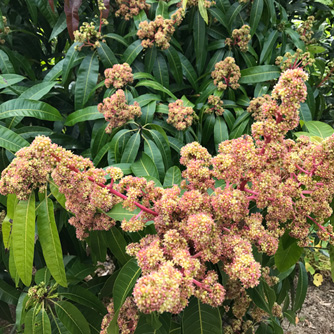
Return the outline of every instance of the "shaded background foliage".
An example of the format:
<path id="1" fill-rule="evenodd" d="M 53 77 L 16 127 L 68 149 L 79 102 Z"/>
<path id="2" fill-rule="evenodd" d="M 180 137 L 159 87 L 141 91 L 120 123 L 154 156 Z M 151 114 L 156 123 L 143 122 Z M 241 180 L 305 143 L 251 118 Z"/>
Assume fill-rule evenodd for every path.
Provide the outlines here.
<path id="1" fill-rule="evenodd" d="M 173 35 L 169 49 L 161 50 L 156 47 L 144 50 L 136 34 L 140 22 L 147 19 L 152 20 L 159 14 L 166 18 L 177 9 L 177 0 L 169 2 L 150 0 L 151 10 L 141 12 L 133 20 L 125 21 L 114 16 L 115 3 L 111 1 L 107 25 L 101 29 L 105 39 L 97 49 L 83 48 L 78 52 L 71 34 L 84 22 L 94 21 L 98 27 L 98 4 L 92 1 L 6 0 L 0 4 L 0 17 L 5 16 L 12 32 L 2 37 L 6 43 L 0 45 L 0 170 L 4 169 L 21 147 L 28 146 L 35 136 L 42 134 L 50 137 L 53 142 L 91 159 L 98 168 L 113 165 L 120 167 L 124 173 L 144 177 L 166 187 L 181 183 L 181 168 L 178 161 L 181 146 L 197 140 L 214 155 L 220 142 L 250 133 L 252 118 L 246 110 L 251 99 L 270 92 L 281 72 L 275 61 L 276 57 L 300 49 L 310 52 L 316 64 L 309 68 L 308 98 L 301 108 L 301 126 L 291 138 L 303 132 L 317 140 L 331 135 L 334 131 L 330 126 L 334 121 L 333 96 L 333 77 L 322 83 L 328 62 L 334 58 L 334 5 L 332 1 L 280 1 L 258 0 L 246 4 L 225 0 L 217 0 L 216 5 L 206 9 L 201 0 L 198 7 L 190 7 L 182 24 Z M 53 333 L 99 332 L 102 318 L 107 312 L 101 301 L 105 297 L 115 297 L 115 291 L 129 292 L 133 286 L 122 286 L 121 274 L 136 272 L 134 263 L 125 252 L 125 246 L 131 241 L 137 241 L 146 234 L 154 233 L 152 225 L 140 233 L 125 233 L 118 226 L 107 232 L 92 232 L 86 242 L 76 240 L 74 228 L 67 223 L 70 214 L 64 208 L 64 200 L 54 187 L 52 191 L 56 223 L 60 237 L 68 287 L 55 288 L 62 300 L 54 308 L 55 314 L 49 313 Z M 283 305 L 284 316 L 294 323 L 295 313 L 301 308 L 307 288 L 307 275 L 302 261 L 295 265 L 302 253 L 298 246 L 286 236 L 287 242 L 281 252 L 298 255 L 281 265 L 280 272 L 273 270 L 282 281 L 272 289 L 264 283 L 248 292 L 254 303 L 269 314 L 275 301 Z M 97 111 L 97 104 L 115 91 L 103 86 L 103 74 L 105 69 L 124 62 L 130 64 L 134 73 L 134 83 L 125 89 L 128 102 L 138 101 L 144 114 L 135 122 L 131 122 L 106 134 L 104 116 Z M 27 289 L 18 279 L 11 280 L 10 256 L 4 238 L 1 242 L 0 273 L 0 314 L 20 332 L 33 316 L 23 308 Z M 181 333 L 181 323 L 196 322 L 199 314 L 213 311 L 210 307 L 199 308 L 197 301 L 193 300 L 183 314 L 173 320 L 163 315 L 143 320 L 136 333 L 147 333 L 156 329 L 161 332 Z M 240 89 L 219 92 L 210 77 L 216 63 L 230 56 L 234 57 L 241 70 Z M 182 98 L 185 105 L 193 107 L 198 117 L 191 127 L 181 132 L 166 123 L 168 114 L 168 103 Z M 46 265 L 40 242 L 37 238 L 34 248 L 34 283 L 54 284 Z M 251 37 L 247 52 L 241 52 L 239 47 L 225 45 L 225 39 L 244 24 L 249 24 Z M 295 29 L 310 15 L 315 15 L 314 32 L 315 42 L 306 46 Z M 222 116 L 205 113 L 208 97 L 213 94 L 220 96 L 225 110 Z M 278 319 L 271 316 L 270 320 L 258 324 L 257 333 L 281 333 Z M 98 276 L 95 271 L 108 254 L 117 268 L 111 276 Z M 257 254 L 257 260 L 263 265 L 274 266 L 274 258 Z M 119 221 L 127 212 L 119 206 L 112 210 L 111 216 Z M 1 207 L 8 211 L 14 200 L 0 195 Z M 221 317 L 230 317 L 220 308 L 216 313 L 217 328 L 221 327 Z M 12 319 L 8 305 L 16 305 L 16 320 Z M 84 327 L 79 327 L 71 322 L 68 312 Z M 299 276 L 296 290 L 293 283 L 294 276 Z M 191 327 L 182 327 L 183 334 L 189 332 Z M 5 25 L 0 19 L 0 29 Z M 53 292 L 47 291 L 49 298 Z"/>

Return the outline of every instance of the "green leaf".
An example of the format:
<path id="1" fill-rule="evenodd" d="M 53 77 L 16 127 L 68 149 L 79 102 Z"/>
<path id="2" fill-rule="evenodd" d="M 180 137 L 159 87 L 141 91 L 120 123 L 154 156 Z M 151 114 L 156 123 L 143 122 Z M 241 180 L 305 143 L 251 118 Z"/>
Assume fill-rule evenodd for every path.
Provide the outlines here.
<path id="1" fill-rule="evenodd" d="M 8 304 L 13 305 L 17 305 L 20 295 L 20 291 L 17 290 L 12 286 L 8 284 L 2 279 L 0 281 L 0 300 Z"/>
<path id="2" fill-rule="evenodd" d="M 165 188 L 170 188 L 174 186 L 176 183 L 176 185 L 180 185 L 181 181 L 181 173 L 180 169 L 176 166 L 173 166 L 168 169 L 165 176 L 163 186 Z"/>
<path id="3" fill-rule="evenodd" d="M 67 26 L 66 21 L 66 16 L 64 11 L 59 17 L 56 23 L 53 28 L 53 29 L 49 38 L 49 42 L 51 42 L 52 39 L 56 37 L 62 32 L 66 29 Z"/>
<path id="4" fill-rule="evenodd" d="M 47 194 L 45 191 L 43 195 L 40 196 L 41 201 L 37 213 L 37 225 L 39 240 L 41 244 L 44 258 L 47 266 L 57 283 L 63 286 L 67 286 L 65 271 L 63 260 L 62 250 L 54 215 L 54 209 L 53 202 L 47 198 Z"/>
<path id="5" fill-rule="evenodd" d="M 46 103 L 40 101 L 36 101 L 24 99 L 15 99 L 4 102 L 0 106 L 0 119 L 8 118 L 15 116 L 32 117 L 43 120 L 53 121 L 57 121 L 62 120 L 62 117 L 57 109 Z"/>
<path id="6" fill-rule="evenodd" d="M 35 195 L 33 191 L 26 200 L 19 201 L 15 209 L 12 232 L 12 250 L 14 253 L 15 264 L 18 274 L 22 281 L 26 286 L 30 285 L 32 277 L 32 270 L 34 253 L 35 233 Z"/>
<path id="7" fill-rule="evenodd" d="M 303 248 L 302 248 L 297 245 L 297 240 L 291 237 L 290 237 L 288 233 L 285 233 L 281 239 L 280 238 L 278 249 L 276 253 L 275 254 L 275 264 L 277 268 L 280 272 L 283 272 L 287 270 L 296 263 L 299 259 L 303 251 Z"/>
<path id="8" fill-rule="evenodd" d="M 62 69 L 65 59 L 60 60 L 57 64 L 52 67 L 50 71 L 48 71 L 43 80 L 44 82 L 48 81 L 52 81 L 56 80 L 61 76 L 63 72 Z"/>
<path id="9" fill-rule="evenodd" d="M 116 134 L 113 138 L 110 144 L 110 152 L 112 152 L 114 159 L 116 163 L 119 163 L 121 158 L 121 148 L 122 150 L 125 145 L 126 140 L 127 141 L 133 131 L 129 130 L 123 129 L 116 133 Z"/>
<path id="10" fill-rule="evenodd" d="M 134 175 L 138 177 L 147 176 L 152 176 L 158 179 L 159 179 L 159 176 L 158 171 L 154 163 L 150 157 L 145 153 L 142 153 L 142 156 L 140 160 L 132 164 L 131 168 Z"/>
<path id="11" fill-rule="evenodd" d="M 329 245 L 330 262 L 331 270 L 331 276 L 333 283 L 334 281 L 334 247 L 333 245 Z"/>
<path id="12" fill-rule="evenodd" d="M 305 103 L 301 103 L 300 108 L 300 119 L 304 121 L 304 122 L 311 121 L 312 121 L 312 115 L 308 105 Z"/>
<path id="13" fill-rule="evenodd" d="M 90 330 L 89 325 L 85 318 L 79 310 L 79 309 L 72 304 L 66 301 L 59 301 L 54 303 L 56 312 L 58 317 L 68 330 L 73 334 L 91 334 Z"/>
<path id="14" fill-rule="evenodd" d="M 68 78 L 71 70 L 74 66 L 76 61 L 79 57 L 81 58 L 78 51 L 76 51 L 76 47 L 77 47 L 81 44 L 79 43 L 73 43 L 69 49 L 67 51 L 65 57 L 63 61 L 62 68 L 62 73 L 61 71 L 62 77 L 62 84 L 64 85 Z"/>
<path id="15" fill-rule="evenodd" d="M 246 128 L 249 122 L 249 120 L 245 120 L 236 126 L 234 126 L 232 131 L 230 133 L 229 139 L 233 139 L 238 138 L 243 134 L 244 134 Z"/>
<path id="16" fill-rule="evenodd" d="M 51 276 L 51 274 L 48 268 L 46 267 L 44 267 L 38 270 L 37 271 L 34 278 L 35 283 L 38 285 L 42 282 L 43 282 L 47 284 L 49 283 Z"/>
<path id="17" fill-rule="evenodd" d="M 37 328 L 36 333 L 41 334 L 51 334 L 51 325 L 50 320 L 48 316 L 48 315 L 44 309 L 45 308 L 42 308 L 40 314 L 39 312 L 40 320 L 40 328 Z"/>
<path id="18" fill-rule="evenodd" d="M 269 56 L 273 51 L 275 48 L 275 43 L 279 35 L 279 33 L 277 30 L 273 30 L 275 31 L 270 32 L 268 36 L 265 39 L 265 40 L 261 53 L 259 63 L 262 64 Z"/>
<path id="19" fill-rule="evenodd" d="M 144 152 L 151 158 L 155 165 L 158 171 L 160 179 L 162 180 L 165 174 L 165 168 L 162 157 L 161 153 L 156 145 L 153 141 L 148 139 L 144 136 Z"/>
<path id="20" fill-rule="evenodd" d="M 22 292 L 20 296 L 19 297 L 16 307 L 15 314 L 15 324 L 17 328 L 19 328 L 23 322 L 23 321 L 25 317 L 25 307 L 27 300 L 28 302 L 29 297 L 26 292 Z"/>
<path id="21" fill-rule="evenodd" d="M 8 56 L 4 51 L 0 50 L 0 69 L 3 74 L 6 74 L 15 73 L 15 70 L 11 62 L 10 61 Z"/>
<path id="22" fill-rule="evenodd" d="M 201 16 L 206 24 L 208 24 L 208 18 L 207 7 L 206 9 L 204 0 L 198 0 L 198 5 L 199 11 L 201 15 Z"/>
<path id="23" fill-rule="evenodd" d="M 334 129 L 329 125 L 323 122 L 317 121 L 306 121 L 304 125 L 311 134 L 313 136 L 317 136 L 323 138 L 323 139 L 328 137 L 332 135 L 334 133 Z"/>
<path id="24" fill-rule="evenodd" d="M 109 33 L 103 36 L 105 38 L 109 38 L 114 40 L 122 44 L 127 47 L 129 46 L 129 43 L 121 36 L 117 34 L 113 33 Z"/>
<path id="25" fill-rule="evenodd" d="M 193 34 L 194 46 L 196 58 L 196 64 L 197 72 L 199 75 L 203 72 L 207 56 L 207 51 L 206 47 L 207 43 L 206 26 L 204 21 L 202 17 L 201 16 L 200 11 L 196 11 L 194 16 L 193 29 Z"/>
<path id="26" fill-rule="evenodd" d="M 164 52 L 167 56 L 169 67 L 172 74 L 176 82 L 180 85 L 182 84 L 183 80 L 182 70 L 182 66 L 180 58 L 177 52 L 172 45 L 166 50 Z"/>
<path id="27" fill-rule="evenodd" d="M 8 304 L 4 302 L 0 301 L 0 319 L 2 319 L 10 323 L 13 323 L 13 319 L 12 318 L 10 309 Z"/>
<path id="28" fill-rule="evenodd" d="M 153 94 L 144 94 L 134 99 L 136 101 L 139 103 L 140 107 L 143 107 L 153 101 L 161 101 L 161 97 L 159 95 Z"/>
<path id="29" fill-rule="evenodd" d="M 105 231 L 90 231 L 89 234 L 88 243 L 91 250 L 91 254 L 94 263 L 98 263 L 96 262 L 99 261 L 103 262 L 106 260 L 107 248 L 105 237 Z"/>
<path id="30" fill-rule="evenodd" d="M 228 129 L 226 124 L 224 120 L 221 116 L 217 116 L 216 119 L 214 127 L 214 140 L 216 148 L 216 151 L 218 151 L 218 145 L 222 142 L 229 139 Z"/>
<path id="31" fill-rule="evenodd" d="M 13 153 L 17 152 L 18 150 L 24 147 L 29 146 L 29 142 L 22 138 L 22 137 L 11 130 L 6 128 L 0 125 L 0 147 L 2 147 L 12 152 Z"/>
<path id="32" fill-rule="evenodd" d="M 138 83 L 137 83 L 136 87 L 144 86 L 147 87 L 152 88 L 156 90 L 161 91 L 167 94 L 171 97 L 176 100 L 177 98 L 172 92 L 163 86 L 159 83 L 154 81 L 148 80 L 143 80 Z"/>
<path id="33" fill-rule="evenodd" d="M 102 315 L 106 315 L 107 311 L 105 307 L 101 301 L 91 292 L 85 288 L 78 286 L 75 285 L 70 287 L 66 289 L 64 288 L 60 288 L 59 291 L 59 295 L 79 304 L 83 305 L 89 308 L 98 312 Z"/>
<path id="34" fill-rule="evenodd" d="M 139 268 L 135 259 L 130 259 L 122 268 L 119 273 L 115 281 L 113 289 L 114 305 L 115 311 L 119 310 L 123 304 L 126 298 L 131 291 L 137 280 L 142 270 Z"/>
<path id="35" fill-rule="evenodd" d="M 169 19 L 168 9 L 168 5 L 165 1 L 161 0 L 158 3 L 158 5 L 156 11 L 156 16 L 160 15 L 165 19 Z"/>
<path id="36" fill-rule="evenodd" d="M 253 288 L 249 289 L 247 289 L 247 293 L 255 304 L 255 305 L 269 314 L 271 314 L 271 308 L 273 307 L 270 307 L 269 302 L 265 293 L 264 287 L 264 283 L 263 282 L 259 282 L 261 283 L 257 286 Z"/>
<path id="37" fill-rule="evenodd" d="M 126 255 L 125 249 L 127 245 L 127 243 L 122 234 L 115 225 L 112 229 L 107 232 L 106 238 L 107 242 L 107 246 L 115 257 L 119 262 L 122 266 L 123 265 L 128 262 L 131 258 L 127 253 Z M 127 219 L 127 217 L 120 218 L 120 220 L 123 220 L 123 218 Z M 132 217 L 128 217 L 129 220 Z M 127 213 L 129 212 L 128 210 Z"/>
<path id="38" fill-rule="evenodd" d="M 29 310 L 26 314 L 24 321 L 24 334 L 36 334 L 37 320 L 35 312 L 36 312 L 37 304 L 36 306 L 30 309 Z"/>
<path id="39" fill-rule="evenodd" d="M 165 168 L 169 168 L 171 165 L 171 153 L 170 148 L 169 141 L 163 129 L 159 130 L 161 131 L 155 130 L 149 130 L 150 135 L 151 135 L 153 140 L 157 146 L 162 156 Z"/>
<path id="40" fill-rule="evenodd" d="M 206 145 L 212 136 L 212 135 L 214 132 L 214 128 L 216 119 L 214 115 L 212 113 L 205 118 L 203 129 L 202 132 L 202 141 L 201 141 L 203 145 Z"/>
<path id="41" fill-rule="evenodd" d="M 137 40 L 127 47 L 127 48 L 124 52 L 122 58 L 122 63 L 128 63 L 130 66 L 143 49 L 142 45 L 141 44 L 141 39 Z"/>
<path id="42" fill-rule="evenodd" d="M 82 122 L 92 120 L 100 119 L 104 118 L 103 114 L 101 113 L 97 110 L 97 106 L 90 106 L 83 109 L 78 110 L 70 114 L 67 118 L 65 124 L 67 126 L 72 126 L 80 122 Z"/>
<path id="43" fill-rule="evenodd" d="M 152 101 L 146 106 L 141 109 L 142 113 L 142 115 L 140 119 L 141 124 L 144 125 L 153 121 L 154 116 L 156 109 L 156 101 Z"/>
<path id="44" fill-rule="evenodd" d="M 197 75 L 195 70 L 190 62 L 183 54 L 178 52 L 181 62 L 182 70 L 183 75 L 185 76 L 191 85 L 196 91 L 198 90 Z"/>
<path id="45" fill-rule="evenodd" d="M 285 28 L 285 33 L 290 36 L 290 37 L 293 41 L 296 47 L 302 50 L 306 49 L 305 48 L 305 43 L 300 39 L 300 35 L 294 30 L 290 28 Z"/>
<path id="46" fill-rule="evenodd" d="M 158 54 L 153 67 L 153 72 L 155 80 L 164 87 L 167 88 L 169 87 L 169 76 L 167 63 L 164 56 L 160 53 Z"/>
<path id="47" fill-rule="evenodd" d="M 254 0 L 254 1 L 251 7 L 251 11 L 249 25 L 251 27 L 250 34 L 253 36 L 257 28 L 261 18 L 263 10 L 263 0 Z"/>
<path id="48" fill-rule="evenodd" d="M 10 86 L 20 82 L 24 80 L 26 78 L 22 76 L 17 74 L 1 74 L 0 77 L 0 89 L 2 89 Z"/>
<path id="49" fill-rule="evenodd" d="M 140 144 L 140 132 L 138 131 L 131 136 L 126 145 L 121 159 L 121 163 L 133 163 L 135 160 L 138 153 L 139 148 Z"/>
<path id="50" fill-rule="evenodd" d="M 35 100 L 37 101 L 41 99 L 44 96 L 55 86 L 56 82 L 50 82 L 52 83 L 47 82 L 43 82 L 39 84 L 37 84 L 26 90 L 21 94 L 19 98 L 23 98 L 31 100 Z"/>
<path id="51" fill-rule="evenodd" d="M 103 64 L 106 68 L 109 68 L 118 63 L 118 61 L 115 55 L 108 45 L 102 42 L 100 42 L 100 46 L 97 49 L 98 54 Z"/>
<path id="52" fill-rule="evenodd" d="M 304 302 L 306 296 L 308 285 L 308 276 L 304 265 L 302 262 L 298 262 L 299 266 L 299 270 L 298 281 L 295 299 L 294 301 L 293 308 L 294 311 L 298 311 L 302 306 Z"/>
<path id="53" fill-rule="evenodd" d="M 223 332 L 222 327 L 222 321 L 219 310 L 218 308 L 214 308 L 206 304 L 202 304 L 197 298 L 192 297 L 190 301 L 188 306 L 184 309 L 182 320 L 183 334 L 220 334 Z"/>
<path id="54" fill-rule="evenodd" d="M 99 63 L 96 53 L 97 52 L 93 52 L 85 57 L 80 66 L 78 70 L 77 78 L 75 88 L 75 109 L 82 109 L 88 101 L 91 92 L 94 88 L 97 82 L 98 77 Z"/>
<path id="55" fill-rule="evenodd" d="M 211 8 L 208 9 L 208 10 L 218 21 L 221 24 L 225 27 L 228 28 L 227 19 L 225 15 L 219 8 L 213 7 Z"/>
<path id="56" fill-rule="evenodd" d="M 151 73 L 156 59 L 157 57 L 157 49 L 155 45 L 147 50 L 146 50 L 144 59 L 145 65 L 145 70 L 147 73 Z"/>
<path id="57" fill-rule="evenodd" d="M 231 31 L 232 23 L 235 21 L 236 17 L 240 12 L 243 9 L 244 5 L 245 4 L 240 4 L 237 2 L 236 2 L 229 8 L 225 15 L 227 19 L 227 26 L 230 31 Z"/>
<path id="58" fill-rule="evenodd" d="M 52 194 L 56 199 L 61 206 L 65 209 L 66 209 L 66 204 L 65 206 L 66 200 L 65 196 L 61 193 L 60 194 L 58 186 L 52 181 L 52 182 L 49 181 L 50 190 Z"/>
<path id="59" fill-rule="evenodd" d="M 268 81 L 276 79 L 280 76 L 281 73 L 279 68 L 277 66 L 271 65 L 259 65 L 261 66 L 257 66 L 241 70 L 241 79 L 240 77 L 239 83 L 244 84 L 251 84 L 255 83 Z"/>
<path id="60" fill-rule="evenodd" d="M 119 204 L 114 205 L 112 209 L 106 213 L 108 216 L 116 220 L 117 221 L 121 221 L 124 219 L 128 220 L 140 212 L 140 209 L 136 209 L 135 211 L 130 211 L 124 208 L 122 203 L 117 203 Z"/>

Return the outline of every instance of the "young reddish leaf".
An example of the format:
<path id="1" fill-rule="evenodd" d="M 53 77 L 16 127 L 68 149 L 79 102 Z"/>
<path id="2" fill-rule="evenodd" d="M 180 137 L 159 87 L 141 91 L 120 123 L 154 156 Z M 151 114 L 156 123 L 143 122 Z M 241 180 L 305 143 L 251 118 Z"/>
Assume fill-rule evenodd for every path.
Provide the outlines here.
<path id="1" fill-rule="evenodd" d="M 65 0 L 64 5 L 64 9 L 66 16 L 67 27 L 71 40 L 74 40 L 74 34 L 73 36 L 74 31 L 78 30 L 79 24 L 79 16 L 78 11 L 80 7 L 82 0 Z"/>
<path id="2" fill-rule="evenodd" d="M 55 12 L 54 4 L 53 0 L 49 0 L 49 4 L 53 12 Z"/>

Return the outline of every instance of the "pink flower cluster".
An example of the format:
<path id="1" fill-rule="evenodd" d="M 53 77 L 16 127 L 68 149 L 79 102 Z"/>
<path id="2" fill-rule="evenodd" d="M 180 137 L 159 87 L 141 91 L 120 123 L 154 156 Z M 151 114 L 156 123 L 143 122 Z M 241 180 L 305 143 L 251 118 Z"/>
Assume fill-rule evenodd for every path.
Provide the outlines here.
<path id="1" fill-rule="evenodd" d="M 116 0 L 116 2 L 119 8 L 115 13 L 116 18 L 117 17 L 122 16 L 125 20 L 129 20 L 133 18 L 134 16 L 138 15 L 141 10 L 145 10 L 146 11 L 150 9 L 150 5 L 145 2 L 147 1 L 143 0 Z"/>
<path id="2" fill-rule="evenodd" d="M 104 72 L 105 77 L 106 77 L 105 81 L 105 85 L 108 89 L 111 85 L 112 86 L 117 89 L 121 88 L 125 86 L 129 83 L 133 83 L 133 78 L 132 69 L 129 64 L 125 63 L 123 64 L 116 64 L 111 68 L 106 69 Z"/>
<path id="3" fill-rule="evenodd" d="M 215 70 L 211 74 L 211 76 L 214 80 L 214 84 L 217 86 L 218 90 L 226 90 L 229 86 L 233 89 L 238 89 L 240 85 L 239 86 L 238 82 L 241 76 L 240 69 L 235 63 L 235 59 L 232 57 L 228 57 L 221 61 L 215 64 Z"/>
<path id="4" fill-rule="evenodd" d="M 138 103 L 136 102 L 132 105 L 128 105 L 126 99 L 125 94 L 123 90 L 119 89 L 110 97 L 104 99 L 103 103 L 99 103 L 97 107 L 99 112 L 104 114 L 105 120 L 109 123 L 106 128 L 106 133 L 111 133 L 112 129 L 123 125 L 130 120 L 132 120 L 136 117 L 140 117 L 142 113 L 141 114 L 141 109 Z"/>
<path id="5" fill-rule="evenodd" d="M 225 43 L 227 45 L 231 47 L 234 45 L 238 46 L 242 52 L 247 52 L 248 50 L 248 44 L 251 39 L 250 31 L 250 27 L 248 25 L 244 25 L 239 29 L 234 29 L 232 33 L 232 39 L 230 38 L 226 38 Z"/>
<path id="6" fill-rule="evenodd" d="M 223 101 L 221 100 L 219 96 L 211 95 L 208 98 L 208 102 L 209 106 L 205 111 L 205 113 L 209 113 L 216 112 L 214 113 L 218 116 L 220 116 L 222 115 L 224 111 L 223 106 Z"/>
<path id="7" fill-rule="evenodd" d="M 175 25 L 179 26 L 181 23 L 185 14 L 183 8 L 179 8 L 172 16 L 171 19 L 165 19 L 160 15 L 156 16 L 155 20 L 150 22 L 144 21 L 139 24 L 139 29 L 137 33 L 138 37 L 143 40 L 141 44 L 144 48 L 148 48 L 153 47 L 154 44 L 163 50 L 169 48 L 171 38 L 175 31 Z"/>
<path id="8" fill-rule="evenodd" d="M 185 107 L 184 104 L 183 100 L 179 99 L 172 103 L 169 103 L 168 107 L 169 111 L 168 114 L 167 123 L 171 124 L 172 125 L 178 130 L 184 130 L 190 126 L 191 126 L 194 118 L 195 113 L 192 107 Z"/>

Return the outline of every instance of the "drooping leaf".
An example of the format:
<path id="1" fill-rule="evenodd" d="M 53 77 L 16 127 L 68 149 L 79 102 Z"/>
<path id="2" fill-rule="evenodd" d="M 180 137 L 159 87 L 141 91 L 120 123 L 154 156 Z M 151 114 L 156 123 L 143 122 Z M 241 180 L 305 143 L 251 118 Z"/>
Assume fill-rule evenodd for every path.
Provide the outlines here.
<path id="1" fill-rule="evenodd" d="M 206 45 L 207 41 L 206 30 L 206 25 L 201 15 L 199 10 L 195 12 L 195 13 L 193 25 L 193 32 L 194 46 L 196 57 L 196 66 L 198 75 L 202 74 L 207 56 L 207 52 Z"/>
<path id="2" fill-rule="evenodd" d="M 24 80 L 26 78 L 22 76 L 17 74 L 1 74 L 0 77 L 0 89 L 2 89 L 20 82 Z"/>
<path id="3" fill-rule="evenodd" d="M 291 237 L 290 237 L 288 233 L 285 233 L 281 239 L 280 238 L 278 249 L 276 253 L 275 254 L 275 264 L 278 270 L 282 272 L 286 271 L 287 270 L 298 261 L 303 251 L 303 248 L 299 247 L 297 244 L 297 240 Z"/>
<path id="4" fill-rule="evenodd" d="M 216 119 L 214 127 L 214 139 L 216 147 L 216 150 L 218 150 L 218 145 L 222 142 L 229 139 L 228 129 L 226 124 L 224 120 L 221 116 L 217 116 Z"/>
<path id="5" fill-rule="evenodd" d="M 259 63 L 262 64 L 269 56 L 275 48 L 275 43 L 279 35 L 278 31 L 276 30 L 272 31 L 271 31 L 266 38 L 261 52 L 260 59 Z"/>
<path id="6" fill-rule="evenodd" d="M 182 68 L 182 66 L 180 58 L 177 52 L 172 45 L 167 50 L 165 50 L 165 54 L 167 55 L 168 62 L 170 69 L 171 72 L 174 78 L 179 85 L 181 85 L 183 81 Z"/>
<path id="7" fill-rule="evenodd" d="M 17 290 L 12 286 L 7 283 L 3 280 L 0 280 L 0 300 L 8 304 L 12 305 L 16 305 L 18 302 L 20 295 L 20 291 Z"/>
<path id="8" fill-rule="evenodd" d="M 138 83 L 137 83 L 136 87 L 138 87 L 143 86 L 152 88 L 159 91 L 163 92 L 167 94 L 171 97 L 176 100 L 177 98 L 170 90 L 163 86 L 159 83 L 154 81 L 148 80 L 143 80 Z"/>
<path id="9" fill-rule="evenodd" d="M 106 242 L 107 246 L 119 262 L 122 266 L 123 265 L 128 262 L 131 258 L 127 253 L 126 255 L 125 249 L 127 245 L 127 243 L 122 234 L 115 225 L 111 230 L 107 232 L 106 238 Z"/>
<path id="10" fill-rule="evenodd" d="M 140 210 L 139 209 L 133 210 L 135 211 L 130 211 L 124 208 L 123 207 L 122 203 L 117 203 L 119 204 L 114 205 L 111 210 L 106 213 L 108 216 L 116 220 L 117 221 L 121 221 L 124 219 L 128 220 L 133 217 L 133 216 L 138 214 Z"/>
<path id="11" fill-rule="evenodd" d="M 8 118 L 14 116 L 31 117 L 43 120 L 53 121 L 57 121 L 62 120 L 62 116 L 60 115 L 59 111 L 50 105 L 44 102 L 24 99 L 15 99 L 4 102 L 0 106 L 0 119 Z"/>
<path id="12" fill-rule="evenodd" d="M 0 125 L 0 147 L 2 147 L 14 153 L 18 151 L 20 149 L 24 147 L 29 146 L 29 142 L 27 141 L 21 136 L 17 134 L 11 130 L 6 128 L 6 127 Z"/>
<path id="13" fill-rule="evenodd" d="M 75 110 L 83 108 L 88 101 L 91 92 L 94 88 L 97 82 L 98 77 L 99 63 L 96 52 L 87 55 L 82 62 L 79 68 L 76 82 L 75 91 Z"/>
<path id="14" fill-rule="evenodd" d="M 67 286 L 64 264 L 63 261 L 62 250 L 58 233 L 54 213 L 54 209 L 53 202 L 47 198 L 47 195 L 45 191 L 44 196 L 40 196 L 41 201 L 38 209 L 37 224 L 39 240 L 41 244 L 44 258 L 47 266 L 57 283 L 63 286 Z"/>
<path id="15" fill-rule="evenodd" d="M 100 46 L 97 49 L 98 54 L 103 64 L 106 68 L 109 68 L 118 63 L 118 61 L 114 53 L 109 47 L 108 45 L 102 42 L 100 42 Z"/>
<path id="16" fill-rule="evenodd" d="M 30 285 L 32 277 L 32 271 L 34 251 L 35 233 L 35 195 L 33 191 L 29 196 L 27 200 L 21 200 L 16 206 L 13 222 L 12 235 L 12 250 L 14 253 L 15 264 L 18 274 L 22 281 L 26 286 Z"/>
<path id="17" fill-rule="evenodd" d="M 132 164 L 131 169 L 135 176 L 140 177 L 146 176 L 150 176 L 154 177 L 158 179 L 159 177 L 158 171 L 154 163 L 150 157 L 146 154 L 142 152 L 142 156 L 140 160 Z"/>
<path id="18" fill-rule="evenodd" d="M 52 83 L 47 82 L 43 82 L 39 84 L 37 84 L 26 90 L 20 95 L 20 98 L 26 98 L 24 99 L 34 100 L 38 101 L 39 100 L 44 96 L 55 86 L 56 82 L 50 82 Z"/>
<path id="19" fill-rule="evenodd" d="M 115 310 L 119 310 L 123 303 L 135 284 L 142 270 L 139 268 L 135 259 L 130 259 L 122 268 L 119 273 L 117 277 L 113 288 L 114 306 Z"/>
<path id="20" fill-rule="evenodd" d="M 52 41 L 53 38 L 55 38 L 66 29 L 67 26 L 66 21 L 66 15 L 64 11 L 58 18 L 58 19 L 54 26 L 50 36 L 49 38 L 49 42 Z M 49 0 L 52 1 L 53 4 L 53 0 Z"/>
<path id="21" fill-rule="evenodd" d="M 79 43 L 73 43 L 66 53 L 65 57 L 63 61 L 62 68 L 62 84 L 65 84 L 69 76 L 71 70 L 74 66 L 75 63 L 78 58 L 82 58 L 83 60 L 82 56 L 80 56 L 78 51 L 75 49 L 81 44 Z"/>
<path id="22" fill-rule="evenodd" d="M 9 59 L 8 55 L 2 50 L 0 50 L 0 69 L 2 73 L 7 74 L 15 73 L 15 70 L 10 60 Z"/>
<path id="23" fill-rule="evenodd" d="M 56 312 L 58 317 L 67 329 L 73 334 L 89 334 L 91 333 L 89 325 L 85 318 L 76 306 L 75 306 L 69 302 L 65 301 L 54 302 Z"/>
<path id="24" fill-rule="evenodd" d="M 138 153 L 139 148 L 140 144 L 140 132 L 138 131 L 131 136 L 126 145 L 121 159 L 121 163 L 133 163 L 135 160 Z"/>
<path id="25" fill-rule="evenodd" d="M 83 109 L 78 110 L 70 114 L 67 118 L 65 124 L 67 126 L 72 126 L 80 122 L 84 122 L 84 121 L 100 119 L 104 118 L 103 114 L 98 111 L 97 106 L 90 106 Z"/>
<path id="26" fill-rule="evenodd" d="M 155 60 L 155 62 L 153 68 L 153 74 L 156 81 L 162 86 L 166 88 L 169 88 L 169 76 L 167 63 L 163 54 L 159 53 L 158 54 Z"/>
<path id="27" fill-rule="evenodd" d="M 280 75 L 280 70 L 277 66 L 271 65 L 259 65 L 261 66 L 257 66 L 241 70 L 241 79 L 240 77 L 239 83 L 246 84 L 251 84 L 261 82 L 269 81 L 275 79 L 277 79 Z"/>
<path id="28" fill-rule="evenodd" d="M 293 306 L 293 311 L 298 311 L 302 306 L 304 302 L 306 296 L 308 285 L 308 276 L 304 265 L 302 262 L 298 262 L 299 268 L 298 282 L 297 287 L 296 294 Z"/>
<path id="29" fill-rule="evenodd" d="M 130 66 L 143 49 L 142 45 L 141 44 L 141 40 L 137 40 L 130 45 L 128 47 L 124 52 L 123 54 L 122 61 L 124 63 L 128 63 Z"/>
<path id="30" fill-rule="evenodd" d="M 263 9 L 263 0 L 255 0 L 252 5 L 251 10 L 249 25 L 251 27 L 250 34 L 253 36 L 257 28 L 261 18 Z"/>
<path id="31" fill-rule="evenodd" d="M 222 334 L 222 322 L 219 310 L 218 308 L 214 308 L 206 304 L 202 304 L 196 297 L 192 297 L 188 305 L 185 309 L 183 313 L 182 322 L 183 334 Z"/>
<path id="32" fill-rule="evenodd" d="M 158 171 L 161 180 L 164 177 L 165 173 L 165 168 L 160 150 L 158 148 L 155 143 L 151 140 L 144 137 L 144 152 L 151 158 L 155 165 Z"/>
<path id="33" fill-rule="evenodd" d="M 173 166 L 168 169 L 166 173 L 163 185 L 164 188 L 170 188 L 174 186 L 175 185 L 180 185 L 181 181 L 181 173 L 180 169 L 176 166 Z"/>

